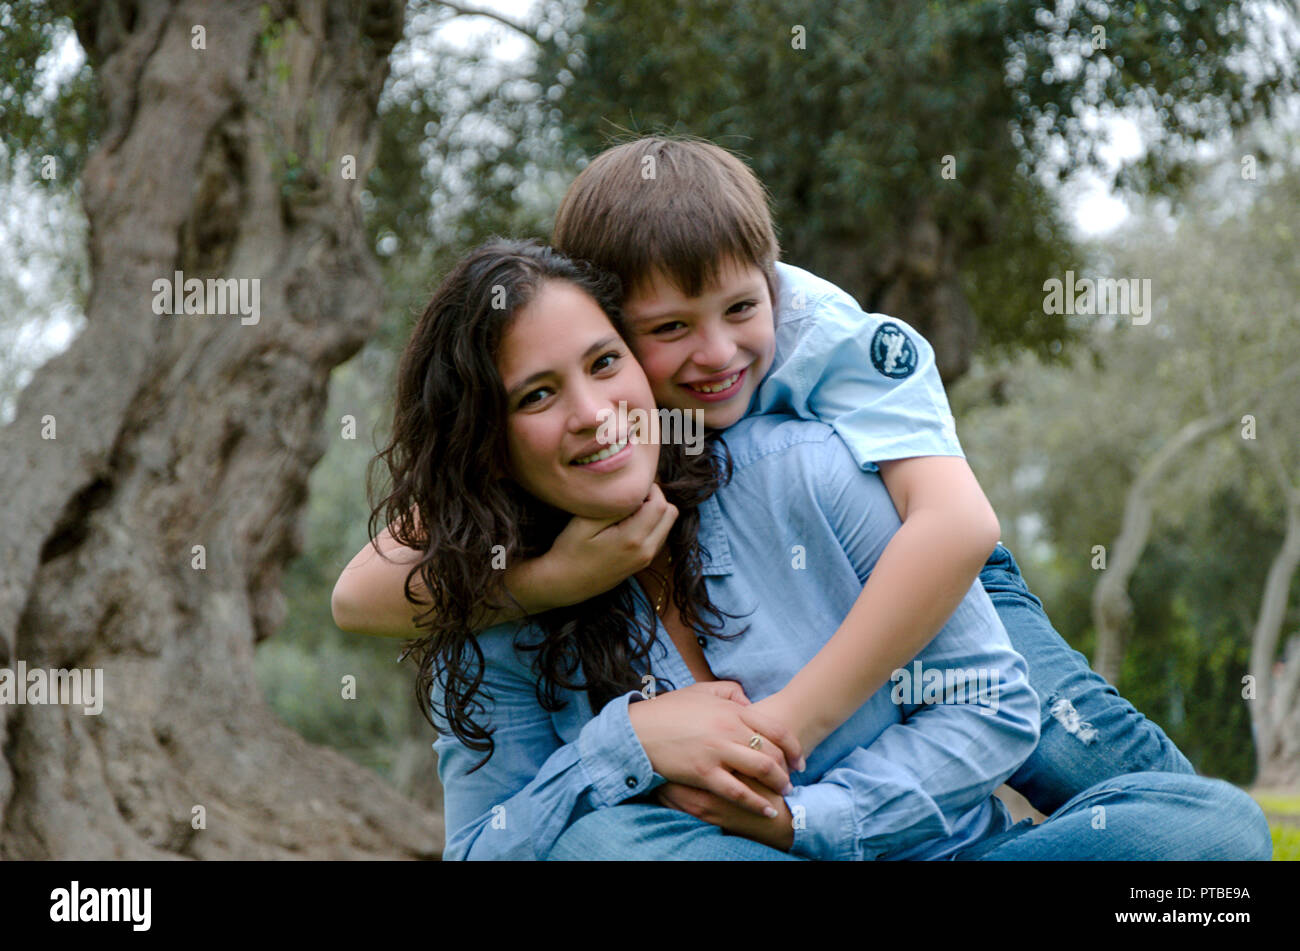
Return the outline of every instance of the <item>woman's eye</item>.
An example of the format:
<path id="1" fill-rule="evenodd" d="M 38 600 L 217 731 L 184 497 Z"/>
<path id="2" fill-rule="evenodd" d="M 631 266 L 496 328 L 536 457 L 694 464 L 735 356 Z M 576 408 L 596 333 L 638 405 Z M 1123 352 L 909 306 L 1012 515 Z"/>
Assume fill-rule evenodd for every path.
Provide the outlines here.
<path id="1" fill-rule="evenodd" d="M 599 357 L 594 363 L 592 368 L 594 372 L 598 372 L 614 365 L 622 355 L 614 350 Z"/>
<path id="2" fill-rule="evenodd" d="M 544 394 L 549 392 L 548 388 L 539 388 L 528 393 L 521 398 L 518 405 L 521 408 L 540 402 L 544 398 Z"/>

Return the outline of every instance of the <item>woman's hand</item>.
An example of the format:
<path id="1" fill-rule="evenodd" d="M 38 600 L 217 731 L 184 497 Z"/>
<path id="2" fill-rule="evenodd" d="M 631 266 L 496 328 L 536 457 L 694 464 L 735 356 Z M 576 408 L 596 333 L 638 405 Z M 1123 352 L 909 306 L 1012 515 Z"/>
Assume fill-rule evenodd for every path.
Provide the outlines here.
<path id="1" fill-rule="evenodd" d="M 720 827 L 730 834 L 739 835 L 783 851 L 789 851 L 794 841 L 793 817 L 785 800 L 752 780 L 741 776 L 741 781 L 757 794 L 763 797 L 778 813 L 772 818 L 760 818 L 711 792 L 672 782 L 663 785 L 655 790 L 655 796 L 662 805 L 679 810 Z"/>
<path id="2" fill-rule="evenodd" d="M 628 705 L 630 721 L 656 772 L 670 781 L 707 791 L 755 815 L 770 818 L 781 812 L 768 797 L 754 790 L 759 783 L 774 797 L 790 788 L 788 763 L 800 761 L 801 749 L 792 732 L 772 718 L 754 710 L 739 684 L 729 681 L 701 682 Z M 757 733 L 763 740 L 758 749 L 750 748 L 750 741 Z M 758 782 L 753 785 L 743 781 L 748 777 Z"/>
<path id="3" fill-rule="evenodd" d="M 550 550 L 539 558 L 537 568 L 538 588 L 544 586 L 548 607 L 563 607 L 579 603 L 611 589 L 634 574 L 647 568 L 665 542 L 679 510 L 667 500 L 656 482 L 646 499 L 635 512 L 620 519 L 594 519 L 574 515 L 554 541 Z"/>

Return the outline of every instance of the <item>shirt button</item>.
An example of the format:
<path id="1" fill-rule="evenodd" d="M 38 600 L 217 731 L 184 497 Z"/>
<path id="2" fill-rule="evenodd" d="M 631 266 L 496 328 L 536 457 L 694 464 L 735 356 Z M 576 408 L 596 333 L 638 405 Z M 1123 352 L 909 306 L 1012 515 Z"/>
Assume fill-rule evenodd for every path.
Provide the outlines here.
<path id="1" fill-rule="evenodd" d="M 697 641 L 698 645 L 702 648 L 707 648 L 707 639 L 703 636 L 698 636 Z"/>
<path id="2" fill-rule="evenodd" d="M 635 776 L 628 776 L 625 781 L 627 786 L 630 788 L 636 787 L 638 781 Z"/>

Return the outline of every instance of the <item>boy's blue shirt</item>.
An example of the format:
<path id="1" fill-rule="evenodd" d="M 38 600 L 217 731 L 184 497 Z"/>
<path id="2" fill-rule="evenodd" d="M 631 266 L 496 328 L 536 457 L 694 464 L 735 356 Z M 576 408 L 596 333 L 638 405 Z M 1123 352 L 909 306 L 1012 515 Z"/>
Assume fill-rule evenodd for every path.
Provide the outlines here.
<path id="1" fill-rule="evenodd" d="M 776 324 L 776 354 L 772 367 L 754 394 L 747 415 L 786 413 L 830 424 L 840 435 L 861 467 L 875 472 L 878 462 L 921 456 L 964 456 L 930 344 L 903 320 L 864 312 L 848 293 L 803 269 L 777 262 L 778 298 L 774 309 Z"/>
<path id="2" fill-rule="evenodd" d="M 946 858 L 1009 826 L 1008 812 L 992 794 L 1031 754 L 1039 737 L 1040 705 L 987 593 L 976 582 L 934 640 L 916 657 L 927 671 L 982 671 L 998 686 L 994 706 L 892 697 L 894 683 L 886 684 L 808 756 L 807 771 L 791 775 L 796 790 L 785 799 L 796 822 L 792 853 L 813 859 Z M 705 655 L 714 677 L 736 681 L 754 702 L 779 690 L 830 639 L 901 522 L 879 475 L 863 471 L 831 426 L 773 415 L 739 421 L 723 437 L 734 459 L 732 480 L 699 506 L 703 574 L 713 603 L 735 617 L 722 619 L 723 634 L 743 634 L 731 640 L 706 638 Z M 542 637 L 539 627 L 523 621 L 498 625 L 476 635 L 486 663 L 477 722 L 494 728 L 495 752 L 485 766 L 473 769 L 483 756 L 458 742 L 441 715 L 446 693 L 436 678 L 432 696 L 447 837 L 444 859 L 542 859 L 569 825 L 593 809 L 610 808 L 662 785 L 630 722 L 629 703 L 654 702 L 629 691 L 594 712 L 585 692 L 559 690 L 565 709 L 550 713 L 538 702 L 535 655 L 515 645 Z M 659 694 L 693 684 L 694 678 L 636 582 L 638 618 L 658 631 L 649 666 Z"/>

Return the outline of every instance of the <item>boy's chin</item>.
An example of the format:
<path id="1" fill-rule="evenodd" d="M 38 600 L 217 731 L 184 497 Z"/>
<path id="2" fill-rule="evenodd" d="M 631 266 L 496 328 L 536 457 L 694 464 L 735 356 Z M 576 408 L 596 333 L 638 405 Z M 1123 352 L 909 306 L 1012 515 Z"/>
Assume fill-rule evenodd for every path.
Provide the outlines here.
<path id="1" fill-rule="evenodd" d="M 733 425 L 743 417 L 748 401 L 738 398 L 734 401 L 736 405 L 730 405 L 724 408 L 718 407 L 705 408 L 703 415 L 704 427 L 711 430 L 725 429 Z"/>

